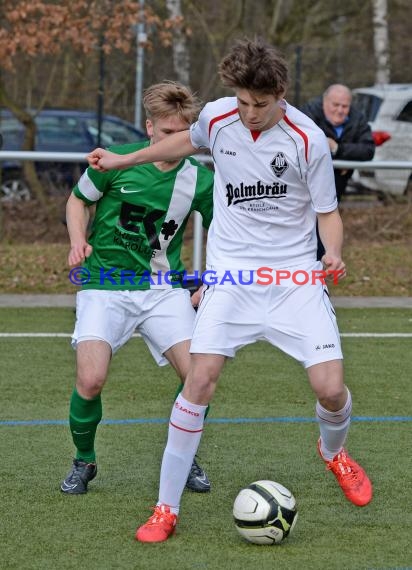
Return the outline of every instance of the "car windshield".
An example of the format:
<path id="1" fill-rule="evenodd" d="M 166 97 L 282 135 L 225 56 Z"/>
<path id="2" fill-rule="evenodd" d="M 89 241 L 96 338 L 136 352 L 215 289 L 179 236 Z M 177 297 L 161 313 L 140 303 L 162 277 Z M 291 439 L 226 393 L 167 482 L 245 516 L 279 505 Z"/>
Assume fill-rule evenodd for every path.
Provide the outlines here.
<path id="1" fill-rule="evenodd" d="M 398 116 L 396 120 L 406 122 L 412 123 L 412 101 L 409 101 L 405 106 Z"/>
<path id="2" fill-rule="evenodd" d="M 23 140 L 24 132 L 23 126 L 15 119 L 11 117 L 9 119 L 8 117 L 4 118 L 2 116 L 0 123 L 1 132 L 3 137 L 3 144 L 5 149 L 12 150 L 20 150 Z"/>
<path id="3" fill-rule="evenodd" d="M 142 139 L 142 135 L 135 130 L 126 125 L 105 119 L 102 122 L 101 145 L 107 146 L 121 144 L 134 143 Z M 97 143 L 97 135 L 98 131 L 97 126 L 97 121 L 94 119 L 87 119 L 87 125 L 88 131 L 93 138 L 96 145 Z"/>
<path id="4" fill-rule="evenodd" d="M 374 121 L 376 117 L 383 100 L 379 97 L 375 95 L 364 93 L 354 93 L 352 103 L 355 108 L 359 111 L 363 113 L 366 118 L 368 122 Z"/>
<path id="5" fill-rule="evenodd" d="M 85 146 L 85 137 L 83 128 L 80 120 L 72 117 L 56 116 L 40 116 L 36 117 L 37 133 L 36 147 L 46 150 L 66 150 L 68 151 L 80 149 Z"/>
<path id="6" fill-rule="evenodd" d="M 67 114 L 59 112 L 48 111 L 40 114 L 35 118 L 37 127 L 35 150 L 48 151 L 89 152 L 97 145 L 98 132 L 97 121 L 96 117 L 85 116 L 75 111 Z M 132 125 L 115 117 L 107 116 L 103 118 L 100 144 L 105 147 L 113 145 L 133 143 L 146 139 L 146 136 Z M 0 130 L 3 137 L 3 148 L 9 150 L 18 150 L 22 147 L 24 136 L 24 127 L 17 119 L 5 112 L 1 112 L 0 119 Z"/>

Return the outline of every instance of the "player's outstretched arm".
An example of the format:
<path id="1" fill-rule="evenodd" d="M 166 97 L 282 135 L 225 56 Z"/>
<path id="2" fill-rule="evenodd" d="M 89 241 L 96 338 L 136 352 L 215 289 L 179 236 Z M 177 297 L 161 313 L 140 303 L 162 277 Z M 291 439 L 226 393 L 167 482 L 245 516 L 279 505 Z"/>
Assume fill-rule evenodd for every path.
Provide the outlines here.
<path id="1" fill-rule="evenodd" d="M 161 141 L 135 152 L 123 155 L 113 153 L 104 149 L 98 148 L 92 151 L 87 157 L 90 166 L 96 170 L 101 171 L 124 169 L 133 166 L 153 162 L 176 160 L 194 154 L 199 150 L 192 146 L 189 131 L 183 131 L 171 135 Z"/>
<path id="2" fill-rule="evenodd" d="M 95 148 L 87 157 L 89 166 L 98 171 L 103 172 L 110 170 L 119 170 L 127 168 L 134 164 L 132 157 L 138 153 L 130 153 L 126 155 L 120 155 L 101 148 Z"/>

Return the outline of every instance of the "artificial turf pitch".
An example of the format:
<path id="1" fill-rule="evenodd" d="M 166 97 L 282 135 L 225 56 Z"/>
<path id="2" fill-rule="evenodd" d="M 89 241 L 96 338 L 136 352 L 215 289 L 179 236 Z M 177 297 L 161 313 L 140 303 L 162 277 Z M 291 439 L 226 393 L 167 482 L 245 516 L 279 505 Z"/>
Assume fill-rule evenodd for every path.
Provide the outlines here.
<path id="1" fill-rule="evenodd" d="M 98 429 L 97 443 L 99 473 L 86 496 L 65 496 L 59 490 L 60 482 L 70 467 L 73 451 L 67 424 L 68 404 L 75 374 L 75 361 L 68 337 L 6 336 L 10 333 L 71 333 L 75 314 L 69 309 L 0 309 L 0 385 L 0 498 L 1 512 L 0 539 L 0 569 L 121 569 L 216 570 L 225 569 L 390 570 L 412 568 L 410 495 L 411 487 L 411 338 L 407 336 L 381 337 L 347 337 L 346 333 L 412 333 L 412 310 L 393 309 L 337 310 L 345 358 L 346 379 L 354 399 L 354 419 L 348 439 L 348 451 L 366 468 L 374 484 L 374 501 L 362 509 L 350 505 L 316 454 L 317 426 L 313 419 L 315 402 L 301 366 L 263 342 L 243 349 L 224 369 L 199 449 L 200 459 L 213 484 L 212 492 L 203 496 L 185 491 L 177 534 L 165 543 L 154 545 L 138 544 L 134 539 L 136 526 L 146 520 L 157 497 L 159 466 L 166 436 L 167 422 L 177 382 L 171 367 L 157 368 L 141 339 L 135 337 L 114 358 L 103 398 L 105 422 Z M 298 501 L 299 517 L 294 533 L 280 546 L 255 546 L 244 542 L 235 530 L 231 514 L 234 498 L 242 487 L 258 479 L 273 479 L 291 489 Z"/>

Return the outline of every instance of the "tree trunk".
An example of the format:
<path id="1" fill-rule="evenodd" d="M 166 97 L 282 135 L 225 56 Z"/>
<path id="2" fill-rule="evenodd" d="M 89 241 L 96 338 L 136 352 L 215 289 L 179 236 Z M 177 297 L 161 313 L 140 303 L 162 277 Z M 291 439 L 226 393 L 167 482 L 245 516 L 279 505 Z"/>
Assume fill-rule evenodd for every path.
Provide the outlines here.
<path id="1" fill-rule="evenodd" d="M 31 115 L 14 103 L 12 99 L 8 95 L 0 77 L 0 103 L 10 110 L 16 118 L 25 127 L 25 132 L 22 150 L 34 150 L 35 146 L 36 126 L 34 118 Z M 42 206 L 47 206 L 47 199 L 45 191 L 40 182 L 37 175 L 34 163 L 30 161 L 23 161 L 23 175 L 31 190 Z"/>
<path id="2" fill-rule="evenodd" d="M 178 81 L 185 85 L 189 85 L 190 79 L 190 60 L 185 35 L 180 25 L 173 31 L 173 60 L 174 68 Z M 181 1 L 179 0 L 166 0 L 167 10 L 171 19 L 178 19 L 182 18 Z"/>
<path id="3" fill-rule="evenodd" d="M 388 30 L 387 9 L 387 0 L 373 0 L 373 15 L 374 37 L 374 48 L 376 64 L 375 80 L 377 84 L 383 84 L 390 83 L 390 69 L 389 46 Z"/>

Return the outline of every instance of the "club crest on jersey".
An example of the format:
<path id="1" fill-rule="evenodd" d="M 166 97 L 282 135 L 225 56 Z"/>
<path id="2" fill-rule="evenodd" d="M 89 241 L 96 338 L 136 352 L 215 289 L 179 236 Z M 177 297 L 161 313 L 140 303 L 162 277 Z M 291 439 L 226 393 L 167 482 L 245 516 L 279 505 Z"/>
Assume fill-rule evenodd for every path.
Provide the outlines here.
<path id="1" fill-rule="evenodd" d="M 287 169 L 288 169 L 289 165 L 285 157 L 283 152 L 277 152 L 270 164 L 272 169 L 274 173 L 277 177 L 281 177 Z"/>

